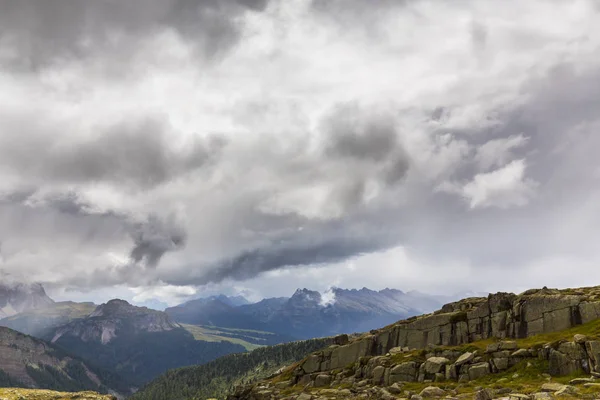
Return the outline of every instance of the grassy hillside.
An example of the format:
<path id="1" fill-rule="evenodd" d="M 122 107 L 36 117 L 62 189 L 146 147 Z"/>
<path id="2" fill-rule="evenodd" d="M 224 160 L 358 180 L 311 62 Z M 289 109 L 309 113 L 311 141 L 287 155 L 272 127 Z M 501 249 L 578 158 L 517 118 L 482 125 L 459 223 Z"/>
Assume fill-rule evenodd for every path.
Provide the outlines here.
<path id="1" fill-rule="evenodd" d="M 108 395 L 102 395 L 95 392 L 59 392 L 54 391 L 37 389 L 33 390 L 32 389 L 10 388 L 0 388 L 0 399 L 5 400 L 83 400 L 114 400 L 115 397 Z"/>
<path id="2" fill-rule="evenodd" d="M 334 338 L 322 338 L 288 343 L 259 348 L 247 353 L 233 354 L 222 357 L 206 364 L 192 367 L 181 368 L 169 371 L 144 387 L 130 399 L 135 400 L 176 400 L 191 399 L 224 398 L 228 391 L 237 384 L 250 382 L 267 377 L 284 366 L 299 360 L 308 354 L 328 346 L 334 342 Z"/>
<path id="3" fill-rule="evenodd" d="M 223 341 L 241 345 L 249 351 L 253 350 L 262 346 L 271 345 L 287 342 L 293 339 L 286 336 L 273 333 L 255 330 L 227 328 L 220 327 L 185 324 L 180 324 L 182 327 L 193 335 L 195 339 L 208 342 L 219 342 Z"/>

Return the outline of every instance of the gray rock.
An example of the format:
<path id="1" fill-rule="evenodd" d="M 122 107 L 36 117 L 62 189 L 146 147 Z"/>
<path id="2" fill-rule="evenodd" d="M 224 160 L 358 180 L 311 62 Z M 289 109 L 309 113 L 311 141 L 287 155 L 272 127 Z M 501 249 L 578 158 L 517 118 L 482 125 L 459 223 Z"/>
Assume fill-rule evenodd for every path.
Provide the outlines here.
<path id="1" fill-rule="evenodd" d="M 474 400 L 492 400 L 494 397 L 494 393 L 492 389 L 487 388 L 479 390 L 475 393 Z"/>
<path id="2" fill-rule="evenodd" d="M 329 386 L 330 384 L 332 379 L 330 375 L 323 374 L 319 374 L 315 379 L 315 387 L 322 387 Z"/>
<path id="3" fill-rule="evenodd" d="M 424 398 L 435 397 L 440 397 L 445 396 L 446 392 L 442 389 L 438 387 L 433 386 L 429 386 L 425 388 L 420 392 L 420 396 Z"/>
<path id="4" fill-rule="evenodd" d="M 503 371 L 509 368 L 509 359 L 507 358 L 495 358 L 491 361 L 495 367 L 498 371 Z"/>
<path id="5" fill-rule="evenodd" d="M 312 400 L 313 398 L 313 396 L 308 393 L 302 393 L 296 397 L 296 400 Z"/>
<path id="6" fill-rule="evenodd" d="M 578 344 L 582 344 L 586 342 L 587 338 L 585 335 L 581 334 L 575 334 L 574 337 L 574 342 Z"/>
<path id="7" fill-rule="evenodd" d="M 474 380 L 480 378 L 489 374 L 490 372 L 490 368 L 488 363 L 487 362 L 483 362 L 471 366 L 468 370 L 468 376 L 470 380 Z"/>
<path id="8" fill-rule="evenodd" d="M 460 366 L 473 360 L 475 356 L 474 353 L 470 352 L 467 352 L 463 354 L 456 360 L 455 364 L 456 366 Z"/>
<path id="9" fill-rule="evenodd" d="M 425 363 L 424 371 L 429 374 L 434 374 L 438 373 L 444 369 L 445 371 L 445 365 L 449 364 L 450 362 L 447 358 L 441 357 L 430 357 Z"/>
<path id="10" fill-rule="evenodd" d="M 577 394 L 577 389 L 572 386 L 566 385 L 563 388 L 555 392 L 554 395 L 559 397 L 563 396 L 568 397 L 572 397 Z"/>
<path id="11" fill-rule="evenodd" d="M 547 382 L 549 383 L 544 383 L 541 388 L 542 393 L 543 392 L 554 392 L 558 391 L 562 389 L 566 386 L 562 384 L 553 382 Z"/>
<path id="12" fill-rule="evenodd" d="M 317 372 L 320 370 L 321 358 L 319 355 L 313 355 L 315 354 L 308 356 L 307 358 L 301 366 L 303 371 L 307 374 L 309 374 Z"/>
<path id="13" fill-rule="evenodd" d="M 373 377 L 373 383 L 377 385 L 381 385 L 383 382 L 383 380 L 385 372 L 385 367 L 381 366 L 378 366 L 373 369 L 372 375 Z"/>
<path id="14" fill-rule="evenodd" d="M 594 380 L 593 378 L 576 378 L 569 381 L 570 386 L 571 385 L 579 385 L 587 383 L 591 383 L 595 381 Z"/>
<path id="15" fill-rule="evenodd" d="M 419 365 L 415 362 L 406 362 L 395 366 L 390 370 L 389 383 L 391 384 L 402 381 L 408 382 L 412 382 L 416 381 Z"/>
<path id="16" fill-rule="evenodd" d="M 524 357 L 528 357 L 531 355 L 529 350 L 525 349 L 519 349 L 511 354 L 511 357 L 517 357 L 519 358 Z"/>
<path id="17" fill-rule="evenodd" d="M 532 398 L 535 400 L 542 400 L 551 399 L 553 398 L 551 394 L 547 392 L 540 392 L 532 394 Z"/>

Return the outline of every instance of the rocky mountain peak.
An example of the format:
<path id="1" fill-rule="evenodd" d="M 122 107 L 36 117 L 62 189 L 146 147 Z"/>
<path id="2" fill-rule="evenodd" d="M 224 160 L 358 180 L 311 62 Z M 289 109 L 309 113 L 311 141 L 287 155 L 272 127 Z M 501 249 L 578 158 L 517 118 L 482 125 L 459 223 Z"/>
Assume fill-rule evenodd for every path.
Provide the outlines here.
<path id="1" fill-rule="evenodd" d="M 4 318 L 25 311 L 35 309 L 44 308 L 54 303 L 54 302 L 46 293 L 42 285 L 38 283 L 0 283 L 0 318 Z"/>
<path id="2" fill-rule="evenodd" d="M 51 342 L 55 342 L 63 336 L 75 336 L 85 342 L 93 341 L 107 344 L 117 336 L 143 332 L 158 332 L 169 331 L 180 326 L 176 323 L 172 322 L 167 313 L 143 307 L 134 306 L 124 300 L 114 299 L 98 306 L 88 317 L 73 321 L 57 329 Z"/>

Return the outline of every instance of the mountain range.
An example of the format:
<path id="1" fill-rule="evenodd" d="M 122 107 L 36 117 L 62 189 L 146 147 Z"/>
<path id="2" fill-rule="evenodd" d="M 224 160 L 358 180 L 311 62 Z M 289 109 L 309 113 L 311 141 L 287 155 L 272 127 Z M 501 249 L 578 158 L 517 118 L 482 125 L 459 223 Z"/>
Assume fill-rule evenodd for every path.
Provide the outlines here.
<path id="1" fill-rule="evenodd" d="M 440 307 L 445 299 L 416 292 L 404 292 L 392 289 L 374 291 L 366 288 L 349 290 L 334 288 L 323 293 L 306 289 L 299 289 L 290 297 L 268 298 L 252 304 L 242 296 L 229 297 L 222 295 L 192 300 L 178 306 L 167 308 L 165 312 L 132 305 L 123 300 L 114 299 L 100 305 L 92 303 L 54 302 L 45 292 L 41 285 L 5 285 L 2 289 L 4 316 L 0 321 L 1 325 L 46 341 L 48 346 L 59 349 L 74 359 L 81 359 L 91 366 L 117 374 L 126 384 L 128 390 L 134 390 L 169 369 L 205 363 L 230 353 L 242 353 L 259 347 L 305 339 L 370 330 L 410 316 L 433 310 Z"/>
<path id="2" fill-rule="evenodd" d="M 405 292 L 393 289 L 386 289 L 379 291 L 370 290 L 366 288 L 349 290 L 337 288 L 333 288 L 324 293 L 303 288 L 298 290 L 290 297 L 268 298 L 252 304 L 239 297 L 233 299 L 223 296 L 192 300 L 178 306 L 165 309 L 175 322 L 245 329 L 255 329 L 283 334 L 299 339 L 304 339 L 370 330 L 397 320 L 430 311 L 440 307 L 447 299 L 415 292 Z"/>

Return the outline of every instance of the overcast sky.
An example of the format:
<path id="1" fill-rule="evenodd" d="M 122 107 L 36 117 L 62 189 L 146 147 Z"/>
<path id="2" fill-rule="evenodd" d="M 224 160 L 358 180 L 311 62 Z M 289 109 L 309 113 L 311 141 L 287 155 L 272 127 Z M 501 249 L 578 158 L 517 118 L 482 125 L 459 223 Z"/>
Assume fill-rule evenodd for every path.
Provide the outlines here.
<path id="1" fill-rule="evenodd" d="M 403 0 L 0 0 L 0 269 L 3 280 L 41 281 L 55 298 L 102 301 L 116 296 L 139 302 L 154 299 L 174 304 L 191 297 L 220 292 L 252 297 L 291 295 L 297 287 L 394 288 L 444 294 L 468 291 L 520 291 L 531 287 L 600 285 L 600 3 L 594 0 Z"/>

